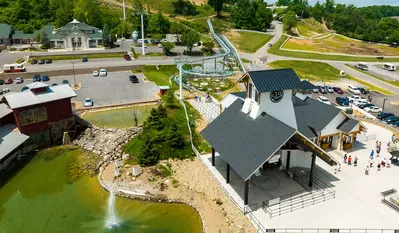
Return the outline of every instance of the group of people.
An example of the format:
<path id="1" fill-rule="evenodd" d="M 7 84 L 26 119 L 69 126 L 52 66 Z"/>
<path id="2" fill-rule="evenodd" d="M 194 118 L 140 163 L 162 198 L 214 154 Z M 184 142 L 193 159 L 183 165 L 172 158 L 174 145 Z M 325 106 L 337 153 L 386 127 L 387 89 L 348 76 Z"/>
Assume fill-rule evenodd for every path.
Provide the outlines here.
<path id="1" fill-rule="evenodd" d="M 347 163 L 348 165 L 352 165 L 352 157 L 350 154 L 349 157 L 346 153 L 344 156 L 344 163 Z M 353 165 L 356 166 L 357 166 L 358 162 L 358 159 L 356 155 L 353 161 Z"/>
<path id="2" fill-rule="evenodd" d="M 372 150 L 370 154 L 370 158 L 367 165 L 365 169 L 365 175 L 369 175 L 370 169 L 371 168 L 372 168 L 375 162 L 374 154 L 374 150 Z M 378 162 L 377 165 L 377 171 L 379 171 L 384 167 L 390 167 L 391 162 L 385 158 L 384 159 Z M 376 150 L 375 148 L 376 153 L 376 157 L 379 157 L 381 150 L 381 141 L 376 140 Z M 393 143 L 395 139 L 396 141 L 395 135 L 393 135 L 392 139 Z M 389 147 L 389 142 L 388 145 Z"/>

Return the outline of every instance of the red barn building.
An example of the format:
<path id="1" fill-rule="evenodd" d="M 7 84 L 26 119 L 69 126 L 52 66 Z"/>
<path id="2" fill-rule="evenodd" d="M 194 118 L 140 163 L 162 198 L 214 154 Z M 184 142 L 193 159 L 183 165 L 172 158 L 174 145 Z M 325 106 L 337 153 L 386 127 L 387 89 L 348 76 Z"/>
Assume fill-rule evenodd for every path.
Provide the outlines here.
<path id="1" fill-rule="evenodd" d="M 30 89 L 21 92 L 15 93 L 10 93 L 5 96 L 7 102 L 13 112 L 15 123 L 21 133 L 29 135 L 32 142 L 39 144 L 47 144 L 50 142 L 54 143 L 61 138 L 64 131 L 68 131 L 68 127 L 72 127 L 73 122 L 73 118 L 71 102 L 71 98 L 76 97 L 76 94 L 69 85 L 66 84 L 54 86 L 49 86 L 48 84 L 40 82 L 36 82 L 26 86 Z"/>

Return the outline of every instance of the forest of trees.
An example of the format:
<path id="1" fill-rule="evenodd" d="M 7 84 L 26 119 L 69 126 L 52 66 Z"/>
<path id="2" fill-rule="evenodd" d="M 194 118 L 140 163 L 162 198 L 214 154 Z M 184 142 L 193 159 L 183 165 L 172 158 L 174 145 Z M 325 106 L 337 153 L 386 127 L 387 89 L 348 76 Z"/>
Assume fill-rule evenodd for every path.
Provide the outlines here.
<path id="1" fill-rule="evenodd" d="M 266 31 L 269 27 L 273 18 L 273 14 L 271 10 L 266 8 L 267 4 L 262 0 L 238 0 L 236 4 L 232 7 L 232 17 L 235 28 L 242 29 L 246 29 L 262 31 Z"/>
<path id="2" fill-rule="evenodd" d="M 299 16 L 304 18 L 313 17 L 320 22 L 324 20 L 329 28 L 349 37 L 366 41 L 386 43 L 395 45 L 399 44 L 399 20 L 390 17 L 395 16 L 399 16 L 399 6 L 371 6 L 358 8 L 352 5 L 337 4 L 332 0 L 326 0 L 322 5 L 319 1 L 313 6 L 310 7 L 307 0 L 278 0 L 277 4 L 289 6 L 288 11 L 293 11 Z M 283 14 L 283 12 L 279 12 L 278 13 Z"/>

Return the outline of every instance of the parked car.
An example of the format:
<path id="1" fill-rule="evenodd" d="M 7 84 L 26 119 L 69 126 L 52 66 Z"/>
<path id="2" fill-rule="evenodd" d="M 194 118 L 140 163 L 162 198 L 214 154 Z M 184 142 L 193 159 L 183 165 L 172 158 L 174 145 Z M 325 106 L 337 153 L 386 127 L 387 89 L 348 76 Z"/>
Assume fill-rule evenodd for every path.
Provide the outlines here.
<path id="1" fill-rule="evenodd" d="M 129 81 L 133 83 L 139 83 L 139 81 L 136 75 L 130 75 L 129 77 Z"/>
<path id="2" fill-rule="evenodd" d="M 325 86 L 317 86 L 319 90 L 320 93 L 327 94 L 327 90 Z"/>
<path id="3" fill-rule="evenodd" d="M 338 105 L 343 106 L 349 106 L 349 99 L 346 97 L 336 97 L 336 101 Z"/>
<path id="4" fill-rule="evenodd" d="M 359 89 L 357 87 L 353 86 L 348 86 L 348 91 L 356 95 L 360 95 L 361 93 Z"/>
<path id="5" fill-rule="evenodd" d="M 59 84 L 56 83 L 54 83 L 50 86 L 57 86 Z"/>
<path id="6" fill-rule="evenodd" d="M 10 89 L 8 88 L 4 88 L 2 89 L 3 93 L 4 94 L 10 92 Z"/>
<path id="7" fill-rule="evenodd" d="M 159 48 L 163 48 L 162 43 L 158 43 L 157 46 Z"/>
<path id="8" fill-rule="evenodd" d="M 358 95 L 353 95 L 349 97 L 348 96 L 349 102 L 353 103 L 352 102 L 364 99 L 366 99 Z"/>
<path id="9" fill-rule="evenodd" d="M 325 104 L 331 105 L 331 102 L 328 100 L 329 99 L 323 96 L 319 96 L 318 98 L 318 102 L 319 101 Z"/>
<path id="10" fill-rule="evenodd" d="M 369 103 L 364 103 L 366 104 L 362 104 L 358 105 L 359 108 L 364 109 L 368 107 L 372 107 L 376 105 Z"/>
<path id="11" fill-rule="evenodd" d="M 399 121 L 399 116 L 392 116 L 388 117 L 382 120 L 385 121 L 386 123 L 390 123 L 394 122 Z"/>
<path id="12" fill-rule="evenodd" d="M 0 79 L 0 85 L 3 85 L 4 84 L 4 80 Z"/>
<path id="13" fill-rule="evenodd" d="M 24 82 L 24 79 L 22 77 L 18 77 L 15 79 L 16 83 L 16 84 L 20 84 Z"/>
<path id="14" fill-rule="evenodd" d="M 360 62 L 359 63 L 355 65 L 355 68 L 366 71 L 368 71 L 368 65 L 366 63 Z"/>
<path id="15" fill-rule="evenodd" d="M 274 44 L 270 43 L 269 42 L 268 47 L 272 47 L 273 45 Z"/>
<path id="16" fill-rule="evenodd" d="M 382 120 L 389 117 L 394 116 L 394 114 L 393 113 L 381 112 L 383 113 L 379 113 L 376 117 L 378 118 L 376 119 Z"/>
<path id="17" fill-rule="evenodd" d="M 39 74 L 34 74 L 33 78 L 32 79 L 33 82 L 37 82 L 41 81 L 41 78 Z"/>
<path id="18" fill-rule="evenodd" d="M 88 58 L 87 57 L 83 57 L 82 60 L 82 62 L 88 62 Z"/>
<path id="19" fill-rule="evenodd" d="M 356 100 L 351 103 L 356 106 L 367 104 L 370 103 L 368 101 L 364 99 L 359 99 L 361 100 Z"/>
<path id="20" fill-rule="evenodd" d="M 98 71 L 93 71 L 93 77 L 98 77 L 99 75 Z"/>
<path id="21" fill-rule="evenodd" d="M 393 122 L 390 124 L 394 127 L 399 127 L 399 121 L 395 121 L 397 122 Z"/>
<path id="22" fill-rule="evenodd" d="M 5 84 L 12 84 L 13 83 L 13 79 L 11 78 L 9 78 L 5 80 Z"/>
<path id="23" fill-rule="evenodd" d="M 360 87 L 358 88 L 361 94 L 368 94 L 369 92 L 369 91 L 362 87 Z"/>
<path id="24" fill-rule="evenodd" d="M 365 111 L 371 113 L 381 113 L 382 111 L 382 109 L 377 106 L 372 106 L 364 108 Z"/>
<path id="25" fill-rule="evenodd" d="M 317 87 L 313 89 L 312 88 L 312 92 L 315 93 L 319 93 L 319 89 Z"/>
<path id="26" fill-rule="evenodd" d="M 29 87 L 25 86 L 21 88 L 21 92 L 22 92 L 29 89 Z"/>
<path id="27" fill-rule="evenodd" d="M 49 76 L 45 75 L 46 76 L 42 76 L 42 81 L 49 81 L 49 79 L 50 81 Z"/>
<path id="28" fill-rule="evenodd" d="M 327 92 L 330 93 L 334 93 L 334 89 L 330 86 L 326 86 Z"/>
<path id="29" fill-rule="evenodd" d="M 107 72 L 106 69 L 100 69 L 99 76 L 103 77 L 107 76 Z"/>
<path id="30" fill-rule="evenodd" d="M 3 93 L 2 89 L 0 89 L 0 95 L 4 94 Z"/>
<path id="31" fill-rule="evenodd" d="M 339 87 L 333 87 L 334 92 L 338 94 L 343 94 L 343 92 L 341 88 Z"/>
<path id="32" fill-rule="evenodd" d="M 64 80 L 63 79 L 62 84 L 68 84 L 69 86 L 69 81 L 68 80 Z"/>
<path id="33" fill-rule="evenodd" d="M 39 62 L 35 59 L 32 59 L 31 64 L 37 64 Z"/>
<path id="34" fill-rule="evenodd" d="M 128 61 L 132 60 L 130 56 L 131 55 L 125 54 L 124 53 L 124 58 L 127 62 Z"/>
<path id="35" fill-rule="evenodd" d="M 52 62 L 52 60 L 50 59 L 48 59 L 46 60 L 45 61 L 46 64 L 51 64 Z"/>
<path id="36" fill-rule="evenodd" d="M 84 106 L 87 107 L 92 107 L 94 104 L 91 98 L 85 98 L 84 102 Z"/>
<path id="37" fill-rule="evenodd" d="M 38 63 L 39 65 L 44 64 L 44 61 L 40 59 L 39 58 Z"/>

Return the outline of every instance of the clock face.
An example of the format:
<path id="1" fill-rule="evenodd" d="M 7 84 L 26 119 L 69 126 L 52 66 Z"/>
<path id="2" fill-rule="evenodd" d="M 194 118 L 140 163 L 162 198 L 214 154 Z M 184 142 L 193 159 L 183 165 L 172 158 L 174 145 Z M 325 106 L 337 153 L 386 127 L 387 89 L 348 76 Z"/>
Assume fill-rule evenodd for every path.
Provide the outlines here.
<path id="1" fill-rule="evenodd" d="M 281 90 L 277 91 L 272 91 L 270 94 L 270 98 L 272 102 L 276 103 L 280 101 L 281 101 L 282 97 L 283 99 L 284 92 Z"/>

